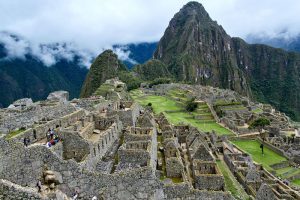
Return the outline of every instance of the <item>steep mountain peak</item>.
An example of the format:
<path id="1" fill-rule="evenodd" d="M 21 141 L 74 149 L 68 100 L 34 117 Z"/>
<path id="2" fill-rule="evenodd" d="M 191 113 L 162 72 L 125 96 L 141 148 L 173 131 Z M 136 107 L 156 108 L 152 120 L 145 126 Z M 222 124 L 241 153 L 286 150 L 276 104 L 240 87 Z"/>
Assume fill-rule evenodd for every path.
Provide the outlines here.
<path id="1" fill-rule="evenodd" d="M 214 86 L 219 87 L 232 89 L 242 93 L 245 95 L 250 95 L 249 89 L 242 71 L 238 67 L 232 54 L 232 43 L 231 39 L 224 30 L 217 22 L 212 20 L 209 15 L 201 4 L 196 2 L 190 2 L 183 7 L 173 18 L 170 23 L 158 45 L 156 52 L 154 54 L 154 58 L 163 61 L 168 67 L 168 71 L 175 75 L 175 78 L 180 81 Z"/>
<path id="2" fill-rule="evenodd" d="M 201 3 L 194 1 L 192 1 L 183 6 L 179 12 L 180 13 L 181 13 L 187 16 L 188 15 L 198 15 L 204 17 L 206 17 L 210 18 L 209 15 Z"/>
<path id="3" fill-rule="evenodd" d="M 179 12 L 175 14 L 173 18 L 170 22 L 169 27 L 170 28 L 176 29 L 178 27 L 183 27 L 192 26 L 196 27 L 201 26 L 206 26 L 212 22 L 213 22 L 209 15 L 206 11 L 202 4 L 193 1 L 188 3 L 182 8 L 181 8 Z"/>
<path id="4" fill-rule="evenodd" d="M 106 50 L 100 54 L 95 60 L 91 66 L 91 67 L 83 85 L 80 96 L 83 97 L 88 97 L 94 93 L 100 85 L 106 81 L 108 79 L 116 77 L 120 71 L 126 71 L 127 69 L 124 64 L 123 64 L 118 60 L 118 56 L 111 50 Z"/>

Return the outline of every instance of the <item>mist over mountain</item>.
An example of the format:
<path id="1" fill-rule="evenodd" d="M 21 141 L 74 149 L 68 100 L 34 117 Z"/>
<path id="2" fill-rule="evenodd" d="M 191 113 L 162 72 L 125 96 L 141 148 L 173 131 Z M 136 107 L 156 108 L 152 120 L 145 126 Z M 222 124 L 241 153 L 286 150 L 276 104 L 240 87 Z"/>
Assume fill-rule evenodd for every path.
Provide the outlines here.
<path id="1" fill-rule="evenodd" d="M 300 52 L 300 35 L 295 36 L 291 37 L 286 37 L 285 34 L 274 37 L 272 37 L 265 35 L 253 35 L 253 34 L 247 36 L 246 41 L 252 44 L 265 44 L 273 47 L 285 49 L 285 50 L 290 51 Z"/>
<path id="2" fill-rule="evenodd" d="M 118 55 L 119 59 L 121 59 L 128 68 L 131 69 L 134 65 L 138 64 L 142 64 L 149 60 L 149 59 L 153 57 L 153 54 L 157 46 L 157 42 L 155 42 L 149 43 L 145 42 L 143 43 L 134 43 L 122 45 L 113 45 L 113 49 Z"/>
<path id="3" fill-rule="evenodd" d="M 6 107 L 16 99 L 28 97 L 34 100 L 40 100 L 45 98 L 50 92 L 58 90 L 68 90 L 71 98 L 79 97 L 81 87 L 85 77 L 91 64 L 96 57 L 92 52 L 78 49 L 75 45 L 66 43 L 59 43 L 35 45 L 20 36 L 6 32 L 0 32 L 0 107 Z M 143 63 L 151 58 L 156 47 L 156 43 L 142 43 L 140 44 L 114 45 L 113 50 L 129 69 L 136 64 Z"/>
<path id="4" fill-rule="evenodd" d="M 78 96 L 84 78 L 88 71 L 86 67 L 82 66 L 81 59 L 79 56 L 74 56 L 73 60 L 69 60 L 65 58 L 58 59 L 55 63 L 50 66 L 45 65 L 45 63 L 32 54 L 27 53 L 21 57 L 10 57 L 7 52 L 3 44 L 0 44 L 0 56 L 1 54 L 0 63 L 0 107 L 6 107 L 15 100 L 18 99 L 28 97 L 34 100 L 38 100 L 46 98 L 49 93 L 56 90 L 66 90 L 70 92 L 70 97 L 73 98 Z"/>

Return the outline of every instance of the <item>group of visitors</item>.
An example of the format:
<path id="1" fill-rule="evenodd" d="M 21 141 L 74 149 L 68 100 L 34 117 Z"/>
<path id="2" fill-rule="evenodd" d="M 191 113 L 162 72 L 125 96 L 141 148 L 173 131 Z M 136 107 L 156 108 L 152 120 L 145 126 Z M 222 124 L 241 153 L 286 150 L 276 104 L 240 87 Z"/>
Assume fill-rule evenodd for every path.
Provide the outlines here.
<path id="1" fill-rule="evenodd" d="M 50 127 L 47 133 L 47 141 L 46 146 L 49 148 L 54 145 L 58 143 L 60 140 L 59 136 L 58 135 L 54 130 L 55 129 L 50 129 Z"/>

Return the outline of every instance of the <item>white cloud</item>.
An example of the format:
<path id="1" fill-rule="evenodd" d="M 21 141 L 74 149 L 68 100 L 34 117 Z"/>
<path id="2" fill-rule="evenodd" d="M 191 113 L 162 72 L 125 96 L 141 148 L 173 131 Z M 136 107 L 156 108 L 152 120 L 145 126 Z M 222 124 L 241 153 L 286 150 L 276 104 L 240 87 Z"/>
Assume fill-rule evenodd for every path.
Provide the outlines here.
<path id="1" fill-rule="evenodd" d="M 83 50 L 71 43 L 64 43 L 44 44 L 32 43 L 23 38 L 16 36 L 11 35 L 5 32 L 0 32 L 0 43 L 4 44 L 4 48 L 6 49 L 7 55 L 5 59 L 12 59 L 16 58 L 25 59 L 25 56 L 30 54 L 41 61 L 47 66 L 51 66 L 60 60 L 63 59 L 67 61 L 74 61 L 75 56 L 77 56 L 81 65 L 88 67 L 91 65 L 91 61 L 95 56 L 93 53 L 86 50 Z"/>
<path id="2" fill-rule="evenodd" d="M 119 59 L 125 61 L 127 61 L 133 64 L 133 65 L 138 64 L 137 61 L 134 60 L 129 57 L 130 53 L 130 51 L 125 47 L 115 47 L 117 48 L 113 48 L 114 53 L 116 53 L 117 54 Z"/>
<path id="3" fill-rule="evenodd" d="M 75 47 L 82 54 L 91 54 L 83 52 L 91 52 L 96 55 L 102 52 L 104 48 L 110 47 L 114 44 L 119 44 L 158 41 L 161 37 L 170 20 L 181 7 L 189 1 L 185 0 L 84 0 L 4 0 L 0 0 L 0 31 L 8 31 L 20 35 L 29 40 L 34 49 L 35 54 L 40 54 L 41 59 L 46 63 L 51 64 L 58 54 L 63 54 L 63 57 L 71 58 L 72 54 L 67 51 L 60 49 L 53 51 L 48 49 L 38 50 L 39 44 L 64 43 L 71 44 L 73 51 Z M 248 34 L 266 34 L 270 36 L 276 36 L 286 30 L 285 36 L 294 36 L 300 32 L 300 19 L 298 16 L 300 5 L 299 0 L 223 0 L 199 0 L 204 6 L 212 18 L 218 21 L 230 35 L 237 36 L 245 38 Z M 27 51 L 25 43 L 8 40 L 6 42 L 10 55 L 23 55 Z M 89 62 L 86 56 L 82 62 Z M 6 40 L 2 38 L 1 41 Z"/>
<path id="4" fill-rule="evenodd" d="M 25 53 L 26 55 L 29 51 L 29 43 L 26 41 L 22 39 L 15 38 L 15 37 L 3 32 L 0 32 L 0 43 L 3 43 L 5 48 L 7 52 L 7 57 L 12 58 L 18 58 L 25 59 Z"/>

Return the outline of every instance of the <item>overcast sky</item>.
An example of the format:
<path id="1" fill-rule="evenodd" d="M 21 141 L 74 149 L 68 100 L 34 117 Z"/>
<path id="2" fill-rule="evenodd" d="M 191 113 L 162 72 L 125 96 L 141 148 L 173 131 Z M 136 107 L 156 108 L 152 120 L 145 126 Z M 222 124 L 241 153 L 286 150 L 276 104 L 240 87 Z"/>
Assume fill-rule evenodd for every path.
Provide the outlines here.
<path id="1" fill-rule="evenodd" d="M 58 42 L 69 42 L 81 49 L 86 49 L 94 52 L 98 52 L 102 49 L 117 43 L 144 42 L 158 41 L 161 37 L 170 20 L 181 7 L 189 1 L 185 0 L 0 0 L 0 31 L 8 31 L 22 36 L 34 44 Z M 285 31 L 285 36 L 292 36 L 300 32 L 300 0 L 199 0 L 204 6 L 212 18 L 222 25 L 227 32 L 232 36 L 238 36 L 244 38 L 249 34 L 265 34 L 273 36 Z"/>

